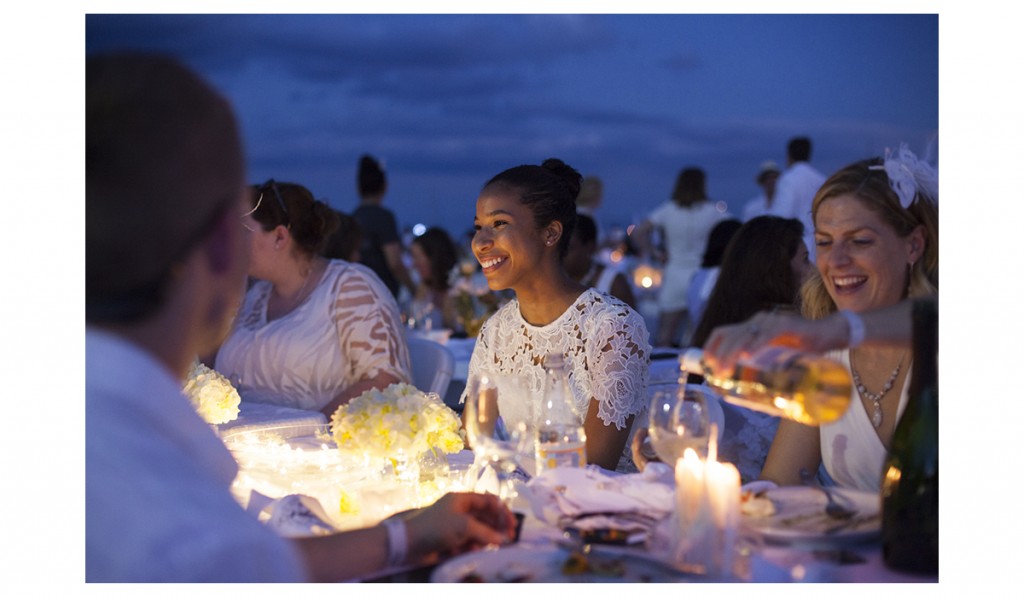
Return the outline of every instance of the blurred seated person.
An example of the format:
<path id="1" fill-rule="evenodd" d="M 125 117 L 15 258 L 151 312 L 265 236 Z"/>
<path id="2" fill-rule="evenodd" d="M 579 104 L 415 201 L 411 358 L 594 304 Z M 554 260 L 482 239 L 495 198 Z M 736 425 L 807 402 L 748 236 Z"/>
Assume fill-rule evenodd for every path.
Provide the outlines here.
<path id="1" fill-rule="evenodd" d="M 598 212 L 603 203 L 604 197 L 604 185 L 602 179 L 596 176 L 590 175 L 584 177 L 576 204 L 577 206 L 577 213 L 586 215 L 592 218 L 596 229 L 596 244 L 600 247 L 605 243 L 605 232 L 598 215 Z"/>
<path id="2" fill-rule="evenodd" d="M 619 299 L 635 310 L 636 302 L 629 278 L 619 269 L 613 266 L 603 264 L 596 258 L 598 249 L 596 224 L 591 216 L 577 211 L 576 224 L 570 239 L 568 251 L 564 259 L 565 270 L 573 280 Z"/>
<path id="3" fill-rule="evenodd" d="M 709 297 L 717 281 L 724 253 L 729 242 L 742 224 L 738 219 L 726 219 L 716 224 L 709 234 L 708 239 L 702 259 L 701 268 L 696 271 L 691 279 L 687 292 L 689 324 L 689 329 L 695 329 L 701 319 Z"/>
<path id="4" fill-rule="evenodd" d="M 321 254 L 328 259 L 340 259 L 354 263 L 359 262 L 362 237 L 361 227 L 354 217 L 339 210 L 334 210 L 338 217 L 338 227 L 330 235 Z"/>
<path id="5" fill-rule="evenodd" d="M 410 252 L 413 267 L 418 276 L 419 280 L 411 307 L 411 316 L 417 316 L 416 326 L 425 330 L 436 329 L 454 329 L 458 326 L 453 300 L 450 294 L 450 275 L 458 260 L 457 250 L 448 233 L 443 228 L 431 227 L 421 235 L 414 238 L 410 244 Z"/>
<path id="6" fill-rule="evenodd" d="M 230 334 L 216 354 L 215 369 L 236 383 L 244 400 L 310 410 L 319 410 L 329 418 L 339 406 L 369 390 L 411 380 L 409 359 L 397 303 L 380 279 L 365 266 L 341 260 L 330 260 L 320 256 L 329 234 L 337 227 L 337 213 L 299 184 L 269 181 L 252 189 L 250 214 L 256 223 L 252 236 L 249 275 L 258 280 L 247 292 Z"/>
<path id="7" fill-rule="evenodd" d="M 761 215 L 740 226 L 726 248 L 719 275 L 708 301 L 707 307 L 693 335 L 692 346 L 703 347 L 715 327 L 745 321 L 758 312 L 783 310 L 795 312 L 801 285 L 813 271 L 803 239 L 803 227 L 800 220 Z M 719 446 L 719 459 L 736 465 L 744 482 L 756 480 L 759 476 L 779 423 L 778 417 L 723 403 L 726 416 L 725 431 Z M 639 466 L 643 465 L 637 451 L 646 433 L 644 428 L 634 439 L 634 456 Z M 703 378 L 691 374 L 689 382 L 702 383 Z"/>
<path id="8" fill-rule="evenodd" d="M 85 514 L 84 569 L 86 582 L 249 582 L 346 581 L 377 573 L 394 566 L 438 563 L 438 558 L 512 540 L 513 515 L 489 494 L 449 494 L 428 508 L 402 513 L 373 526 L 320 536 L 288 539 L 278 534 L 244 510 L 230 493 L 238 468 L 234 458 L 180 390 L 194 355 L 214 349 L 226 332 L 243 291 L 249 252 L 251 218 L 241 215 L 252 208 L 245 182 L 241 139 L 229 104 L 201 79 L 175 61 L 151 55 L 91 55 L 86 62 L 86 163 Z"/>

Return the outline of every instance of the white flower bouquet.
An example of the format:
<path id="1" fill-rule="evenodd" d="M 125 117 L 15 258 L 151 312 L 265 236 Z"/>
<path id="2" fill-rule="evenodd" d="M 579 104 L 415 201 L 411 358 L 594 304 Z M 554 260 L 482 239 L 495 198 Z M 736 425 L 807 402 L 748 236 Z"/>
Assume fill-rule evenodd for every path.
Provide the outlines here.
<path id="1" fill-rule="evenodd" d="M 195 360 L 189 372 L 183 390 L 200 416 L 209 424 L 219 424 L 235 420 L 239 413 L 240 396 L 237 391 L 223 375 Z"/>
<path id="2" fill-rule="evenodd" d="M 331 417 L 331 433 L 339 449 L 362 453 L 372 460 L 390 461 L 393 465 L 399 460 L 411 461 L 431 451 L 455 453 L 464 448 L 464 433 L 459 417 L 443 403 L 437 394 L 423 392 L 406 383 L 396 383 L 382 390 L 369 390 L 337 409 Z"/>

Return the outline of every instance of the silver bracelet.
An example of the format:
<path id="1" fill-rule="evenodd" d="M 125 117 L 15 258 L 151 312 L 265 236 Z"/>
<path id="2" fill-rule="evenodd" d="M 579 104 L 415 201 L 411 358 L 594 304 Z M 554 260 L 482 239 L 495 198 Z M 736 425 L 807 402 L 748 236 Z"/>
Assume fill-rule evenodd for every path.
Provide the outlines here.
<path id="1" fill-rule="evenodd" d="M 395 518 L 383 520 L 382 525 L 386 529 L 388 540 L 388 552 L 387 561 L 388 567 L 396 567 L 405 562 L 408 554 L 408 544 L 406 528 L 403 520 Z"/>
<path id="2" fill-rule="evenodd" d="M 839 310 L 839 314 L 847 321 L 849 329 L 849 334 L 848 347 L 853 348 L 861 344 L 865 338 L 865 326 L 862 319 L 857 313 L 847 310 Z"/>

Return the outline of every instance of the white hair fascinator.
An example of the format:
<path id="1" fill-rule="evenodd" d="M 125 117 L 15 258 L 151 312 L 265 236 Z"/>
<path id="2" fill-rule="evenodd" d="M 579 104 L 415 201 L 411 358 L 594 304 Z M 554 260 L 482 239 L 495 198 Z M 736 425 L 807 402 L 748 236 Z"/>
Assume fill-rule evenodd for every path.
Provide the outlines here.
<path id="1" fill-rule="evenodd" d="M 883 165 L 869 166 L 873 170 L 884 170 L 888 177 L 890 186 L 899 198 L 901 206 L 905 209 L 910 207 L 914 200 L 915 196 L 919 193 L 926 199 L 937 205 L 938 199 L 938 175 L 935 169 L 927 163 L 918 159 L 914 153 L 910 151 L 905 143 L 901 143 L 899 149 L 895 151 L 887 148 Z"/>

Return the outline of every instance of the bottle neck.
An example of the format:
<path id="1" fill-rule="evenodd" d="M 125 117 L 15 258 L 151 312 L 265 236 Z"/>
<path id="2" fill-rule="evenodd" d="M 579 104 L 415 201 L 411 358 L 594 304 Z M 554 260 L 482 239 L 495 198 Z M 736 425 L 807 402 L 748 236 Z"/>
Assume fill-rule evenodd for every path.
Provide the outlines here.
<path id="1" fill-rule="evenodd" d="M 913 310 L 913 370 L 909 387 L 909 392 L 913 399 L 933 401 L 937 393 L 938 383 L 938 314 L 936 302 L 929 300 L 916 301 Z"/>

